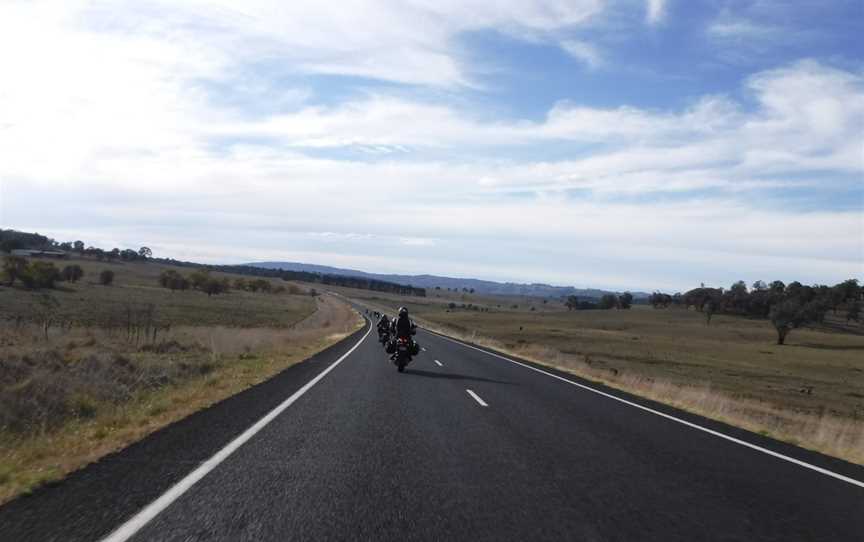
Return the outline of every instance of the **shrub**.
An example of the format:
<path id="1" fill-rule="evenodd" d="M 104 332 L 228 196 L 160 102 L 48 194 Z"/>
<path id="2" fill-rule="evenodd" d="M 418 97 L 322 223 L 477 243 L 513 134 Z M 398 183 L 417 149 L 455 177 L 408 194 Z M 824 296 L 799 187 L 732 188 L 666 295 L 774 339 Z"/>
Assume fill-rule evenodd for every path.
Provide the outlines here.
<path id="1" fill-rule="evenodd" d="M 217 295 L 224 292 L 228 290 L 230 285 L 227 279 L 223 280 L 215 279 L 216 278 L 211 278 L 202 285 L 200 289 L 205 292 L 208 296 Z"/>
<path id="2" fill-rule="evenodd" d="M 189 280 L 190 284 L 193 289 L 198 289 L 203 291 L 205 287 L 211 279 L 209 272 L 204 270 L 199 270 L 194 272 L 189 275 Z"/>
<path id="3" fill-rule="evenodd" d="M 82 268 L 78 265 L 69 265 L 64 267 L 61 273 L 63 280 L 70 282 L 76 282 L 84 276 L 84 272 Z"/>
<path id="4" fill-rule="evenodd" d="M 105 269 L 100 272 L 99 277 L 99 283 L 106 286 L 113 284 L 114 279 L 115 275 L 114 271 L 107 269 Z"/>
<path id="5" fill-rule="evenodd" d="M 189 280 L 182 276 L 181 274 L 174 270 L 165 270 L 160 275 L 159 282 L 163 287 L 170 288 L 172 291 L 177 290 L 187 290 L 189 287 Z"/>
<path id="6" fill-rule="evenodd" d="M 26 273 L 27 267 L 27 262 L 24 258 L 16 256 L 9 256 L 5 257 L 2 269 L 2 273 L 7 283 L 7 285 L 11 287 L 16 279 L 20 279 L 22 275 Z"/>
<path id="7" fill-rule="evenodd" d="M 26 287 L 35 289 L 44 288 L 53 288 L 56 282 L 62 278 L 59 270 L 55 267 L 53 263 L 39 261 L 28 264 L 24 273 L 19 277 Z"/>
<path id="8" fill-rule="evenodd" d="M 258 291 L 269 292 L 272 290 L 272 286 L 270 282 L 264 279 L 259 278 L 251 281 L 247 284 L 250 291 L 256 292 Z"/>

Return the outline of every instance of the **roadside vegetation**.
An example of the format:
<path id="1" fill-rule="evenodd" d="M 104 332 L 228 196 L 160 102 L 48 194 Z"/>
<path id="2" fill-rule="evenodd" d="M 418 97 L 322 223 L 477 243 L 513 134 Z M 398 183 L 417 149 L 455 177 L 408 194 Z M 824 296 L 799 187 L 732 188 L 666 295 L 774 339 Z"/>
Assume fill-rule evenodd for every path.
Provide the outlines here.
<path id="1" fill-rule="evenodd" d="M 777 323 L 770 318 L 771 310 L 761 309 L 760 315 L 748 315 L 758 300 L 774 294 L 778 303 L 791 303 L 793 319 L 814 300 L 786 295 L 786 289 L 798 290 L 795 283 L 784 287 L 783 295 L 768 293 L 759 285 L 744 292 L 739 286 L 714 292 L 717 305 L 710 308 L 695 295 L 680 295 L 677 302 L 633 305 L 630 309 L 576 310 L 566 306 L 567 299 L 551 299 L 479 296 L 464 292 L 444 292 L 423 300 L 345 289 L 338 291 L 364 305 L 392 314 L 395 308 L 402 304 L 428 328 L 526 359 L 551 366 L 639 395 L 864 465 L 864 328 L 854 315 L 862 291 L 858 289 L 857 298 L 835 293 L 836 307 L 828 303 L 818 317 L 802 317 L 779 345 Z M 853 280 L 837 286 L 842 290 L 857 285 Z M 803 292 L 818 292 L 821 288 L 803 287 Z"/>
<path id="2" fill-rule="evenodd" d="M 100 260 L 87 257 L 52 261 L 41 258 L 6 256 L 0 272 L 0 502 L 67 473 L 135 441 L 161 427 L 261 381 L 328 346 L 360 327 L 359 317 L 344 304 L 305 285 L 264 278 L 172 267 L 145 258 Z"/>

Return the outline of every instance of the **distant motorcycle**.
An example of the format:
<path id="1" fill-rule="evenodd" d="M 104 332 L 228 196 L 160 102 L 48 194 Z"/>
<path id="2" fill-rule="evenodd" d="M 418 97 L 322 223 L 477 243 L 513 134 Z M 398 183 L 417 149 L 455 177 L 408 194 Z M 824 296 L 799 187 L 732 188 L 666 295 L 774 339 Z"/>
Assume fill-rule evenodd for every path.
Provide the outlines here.
<path id="1" fill-rule="evenodd" d="M 383 330 L 379 330 L 379 342 L 381 342 L 381 344 L 386 346 L 390 339 L 390 335 L 389 332 Z"/>

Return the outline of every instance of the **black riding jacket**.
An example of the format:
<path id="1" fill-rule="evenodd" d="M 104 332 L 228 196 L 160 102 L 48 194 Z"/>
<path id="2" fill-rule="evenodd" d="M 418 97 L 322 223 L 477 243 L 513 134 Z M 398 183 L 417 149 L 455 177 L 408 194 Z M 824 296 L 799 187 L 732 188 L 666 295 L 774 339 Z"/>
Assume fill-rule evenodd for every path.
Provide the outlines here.
<path id="1" fill-rule="evenodd" d="M 414 324 L 407 315 L 405 316 L 400 316 L 394 320 L 392 328 L 397 337 L 409 337 L 414 334 L 415 325 Z"/>

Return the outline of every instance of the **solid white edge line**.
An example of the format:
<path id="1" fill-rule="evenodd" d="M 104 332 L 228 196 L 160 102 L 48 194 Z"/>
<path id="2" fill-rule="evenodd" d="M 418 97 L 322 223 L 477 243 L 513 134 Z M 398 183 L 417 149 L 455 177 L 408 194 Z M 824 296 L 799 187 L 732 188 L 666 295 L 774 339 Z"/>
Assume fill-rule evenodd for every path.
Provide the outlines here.
<path id="1" fill-rule="evenodd" d="M 444 339 L 462 346 L 476 350 L 551 377 L 605 397 L 662 417 L 670 420 L 724 439 L 766 454 L 851 484 L 859 487 L 864 488 L 864 482 L 788 456 L 725 434 L 633 402 L 585 385 L 570 380 L 524 363 L 513 360 L 506 357 L 462 342 L 433 331 L 425 330 Z"/>
<path id="2" fill-rule="evenodd" d="M 370 320 L 370 326 L 365 335 L 348 351 L 310 381 L 211 457 L 131 518 L 102 540 L 102 542 L 124 542 L 133 536 L 170 505 L 227 458 L 303 395 L 352 353 L 368 336 L 372 328 Z"/>
<path id="3" fill-rule="evenodd" d="M 439 360 L 435 359 L 434 361 L 438 366 L 442 366 L 443 368 L 443 365 Z"/>
<path id="4" fill-rule="evenodd" d="M 470 389 L 466 389 L 466 392 L 477 402 L 482 406 L 484 407 L 488 407 L 488 404 L 479 397 L 475 392 Z"/>

